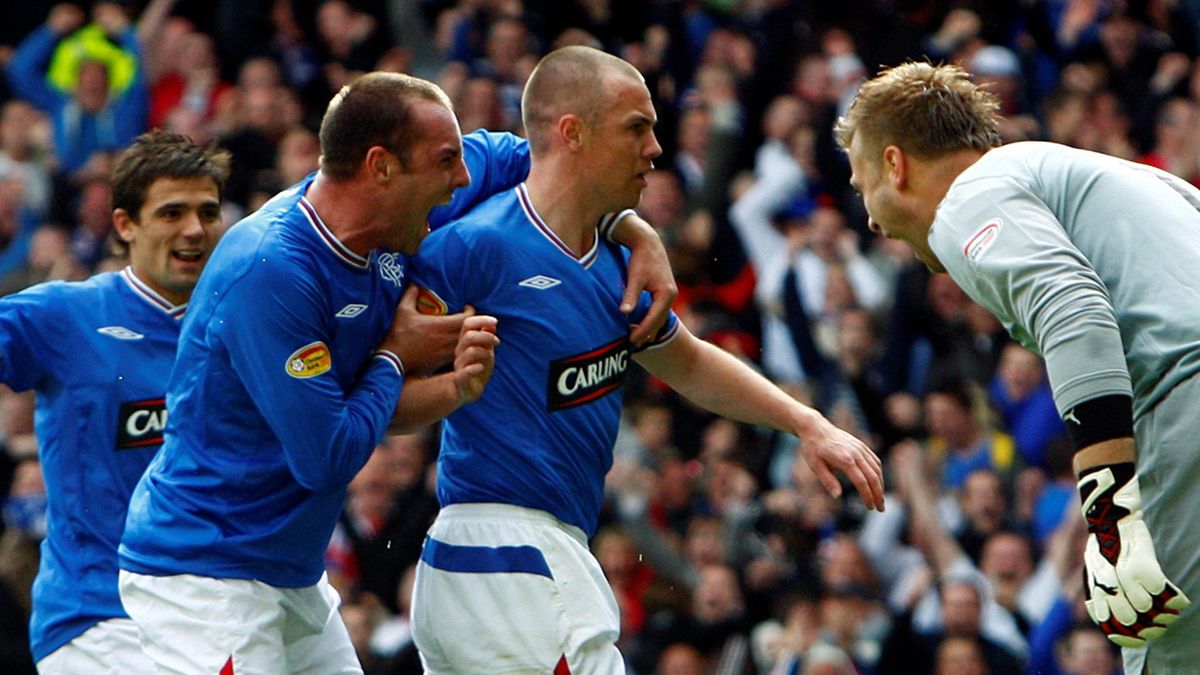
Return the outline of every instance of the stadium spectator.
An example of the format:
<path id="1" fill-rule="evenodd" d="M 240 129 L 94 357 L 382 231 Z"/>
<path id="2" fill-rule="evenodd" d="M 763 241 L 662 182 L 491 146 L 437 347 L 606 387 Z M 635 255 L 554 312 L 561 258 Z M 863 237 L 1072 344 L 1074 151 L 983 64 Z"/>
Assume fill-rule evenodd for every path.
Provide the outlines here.
<path id="1" fill-rule="evenodd" d="M 1011 435 L 1026 466 L 1046 469 L 1047 455 L 1050 443 L 1066 434 L 1066 427 L 1055 409 L 1051 390 L 1040 357 L 1015 343 L 1004 346 L 996 374 L 988 389 L 990 402 L 1001 417 L 1004 429 Z"/>
<path id="2" fill-rule="evenodd" d="M 54 5 L 45 24 L 27 37 L 13 54 L 7 70 L 10 83 L 16 93 L 48 114 L 53 123 L 55 153 L 65 171 L 73 172 L 84 167 L 96 152 L 116 152 L 127 146 L 135 136 L 145 130 L 147 115 L 147 91 L 140 65 L 136 66 L 132 80 L 122 92 L 110 93 L 111 76 L 104 62 L 84 59 L 78 63 L 74 87 L 66 92 L 54 87 L 46 79 L 50 56 L 57 42 L 82 26 L 85 16 L 77 6 L 67 3 Z M 110 36 L 120 41 L 123 49 L 136 56 L 141 52 L 134 31 L 126 17 L 118 9 L 117 19 L 105 27 Z"/>

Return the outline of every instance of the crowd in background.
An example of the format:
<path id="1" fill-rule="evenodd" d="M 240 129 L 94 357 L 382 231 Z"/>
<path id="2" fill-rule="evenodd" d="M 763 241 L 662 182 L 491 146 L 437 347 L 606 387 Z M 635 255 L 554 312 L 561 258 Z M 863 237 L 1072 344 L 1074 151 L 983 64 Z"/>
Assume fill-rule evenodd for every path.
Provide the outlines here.
<path id="1" fill-rule="evenodd" d="M 872 236 L 831 128 L 866 76 L 908 58 L 960 63 L 996 91 L 1002 101 L 1004 141 L 1049 140 L 1153 164 L 1200 185 L 1200 3 L 1195 0 L 842 0 L 836 3 L 775 0 L 103 0 L 90 5 L 7 3 L 0 13 L 0 295 L 51 279 L 78 279 L 126 265 L 111 249 L 110 172 L 114 156 L 140 131 L 160 126 L 227 147 L 235 157 L 223 215 L 229 225 L 316 168 L 320 148 L 314 132 L 330 96 L 358 73 L 379 69 L 409 72 L 437 81 L 451 96 L 462 128 L 520 131 L 520 88 L 541 55 L 558 46 L 586 43 L 622 56 L 643 72 L 655 101 L 663 153 L 639 208 L 665 240 L 680 287 L 676 310 L 693 332 L 758 366 L 779 385 L 870 442 L 887 466 L 888 509 L 869 513 L 853 497 L 829 498 L 790 438 L 707 416 L 641 373 L 631 373 L 601 529 L 591 544 L 622 606 L 622 651 L 636 675 L 847 673 L 1119 673 L 1118 655 L 1083 612 L 1080 586 L 1083 531 L 1065 434 L 1038 357 L 1010 341 L 1001 326 L 945 276 L 931 276 L 903 244 Z M 438 509 L 432 490 L 437 429 L 386 439 L 355 481 L 326 557 L 347 624 L 367 674 L 421 672 L 407 626 L 409 587 L 426 528 Z M 0 560 L 0 663 L 14 663 L 27 648 L 24 626 L 45 516 L 30 396 L 0 393 L 0 497 L 4 504 Z"/>

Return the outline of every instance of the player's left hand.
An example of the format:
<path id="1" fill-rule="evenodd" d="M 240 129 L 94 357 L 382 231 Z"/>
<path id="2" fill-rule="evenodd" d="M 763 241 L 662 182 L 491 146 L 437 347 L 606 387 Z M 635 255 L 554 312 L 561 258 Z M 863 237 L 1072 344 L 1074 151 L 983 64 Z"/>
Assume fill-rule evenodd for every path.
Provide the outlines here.
<path id="1" fill-rule="evenodd" d="M 475 315 L 464 319 L 455 352 L 454 369 L 454 379 L 460 405 L 466 404 L 479 399 L 494 369 L 495 348 L 500 342 L 495 333 L 497 318 L 485 315 Z"/>
<path id="2" fill-rule="evenodd" d="M 1084 552 L 1086 607 L 1090 616 L 1112 642 L 1123 647 L 1137 648 L 1145 646 L 1146 641 L 1160 637 L 1191 603 L 1181 590 L 1166 577 L 1159 564 L 1149 532 L 1142 515 L 1139 485 L 1133 462 L 1095 467 L 1084 472 L 1078 483 L 1088 534 Z"/>
<path id="3" fill-rule="evenodd" d="M 631 327 L 630 341 L 636 346 L 641 345 L 658 333 L 668 319 L 670 309 L 678 294 L 678 288 L 672 273 L 669 259 L 664 245 L 648 222 L 636 215 L 627 215 L 616 225 L 625 231 L 640 233 L 630 237 L 621 236 L 622 243 L 627 245 L 631 252 L 625 291 L 620 307 L 622 313 L 629 314 L 636 308 L 638 299 L 643 290 L 650 291 L 652 298 L 652 303 L 646 315 L 641 322 Z M 635 240 L 627 243 L 626 238 L 631 238 Z"/>
<path id="4" fill-rule="evenodd" d="M 802 454 L 828 493 L 836 498 L 841 496 L 841 486 L 833 471 L 840 471 L 849 478 L 868 508 L 880 511 L 884 511 L 884 493 L 882 463 L 878 456 L 863 442 L 851 434 L 837 427 L 818 413 L 814 430 L 802 438 Z"/>

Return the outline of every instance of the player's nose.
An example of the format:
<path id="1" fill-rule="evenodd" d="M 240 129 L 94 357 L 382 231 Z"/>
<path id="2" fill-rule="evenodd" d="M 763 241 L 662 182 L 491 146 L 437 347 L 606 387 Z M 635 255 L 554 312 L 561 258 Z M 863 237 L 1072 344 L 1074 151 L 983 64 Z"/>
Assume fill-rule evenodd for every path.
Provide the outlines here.
<path id="1" fill-rule="evenodd" d="M 464 161 L 460 159 L 455 170 L 454 181 L 453 185 L 456 189 L 467 186 L 470 182 L 471 178 L 469 171 Z"/>
<path id="2" fill-rule="evenodd" d="M 657 136 L 651 131 L 650 140 L 646 150 L 646 155 L 651 161 L 661 156 L 663 152 L 661 145 L 657 139 Z"/>
<path id="3" fill-rule="evenodd" d="M 186 238 L 193 239 L 203 238 L 205 233 L 204 224 L 198 212 L 193 209 L 182 218 L 180 235 Z"/>

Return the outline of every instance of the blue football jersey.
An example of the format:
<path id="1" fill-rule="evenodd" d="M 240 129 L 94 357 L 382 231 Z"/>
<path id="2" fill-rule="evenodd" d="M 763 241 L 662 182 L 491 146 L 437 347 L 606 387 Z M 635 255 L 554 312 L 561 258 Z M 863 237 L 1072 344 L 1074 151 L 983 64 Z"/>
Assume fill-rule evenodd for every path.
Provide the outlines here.
<path id="1" fill-rule="evenodd" d="M 499 502 L 544 510 L 590 534 L 595 531 L 621 411 L 624 374 L 630 363 L 629 325 L 644 316 L 650 305 L 649 293 L 643 293 L 632 319 L 618 311 L 625 285 L 628 252 L 597 234 L 592 249 L 579 258 L 540 220 L 522 185 L 482 203 L 466 217 L 430 235 L 411 265 L 411 280 L 422 288 L 421 305 L 429 312 L 457 311 L 469 303 L 480 313 L 498 317 L 495 370 L 480 400 L 456 411 L 445 420 L 436 489 L 441 504 Z M 674 336 L 679 321 L 673 313 L 652 344 L 661 345 Z"/>
<path id="2" fill-rule="evenodd" d="M 215 250 L 198 284 L 182 329 L 178 358 L 168 389 L 167 404 L 172 413 L 162 449 L 134 491 L 120 551 L 121 568 L 152 575 L 189 573 L 208 577 L 257 579 L 278 587 L 305 587 L 316 583 L 324 570 L 323 554 L 344 501 L 347 484 L 368 459 L 392 415 L 404 379 L 396 357 L 372 352 L 389 328 L 406 279 L 406 256 L 380 250 L 361 258 L 337 240 L 304 197 L 312 175 L 230 229 Z M 475 133 L 464 137 L 464 155 L 473 179 L 470 186 L 457 191 L 451 204 L 431 216 L 431 222 L 450 218 L 501 187 L 515 185 L 528 170 L 526 145 L 508 134 Z"/>
<path id="3" fill-rule="evenodd" d="M 161 443 L 166 414 L 164 396 L 185 306 L 173 306 L 127 270 L 97 275 L 83 282 L 42 284 L 0 300 L 0 380 L 16 390 L 35 389 L 37 398 L 35 420 L 40 459 L 48 496 L 48 534 L 42 545 L 39 572 L 33 587 L 31 649 L 38 661 L 102 620 L 126 616 L 117 592 L 117 550 L 130 493 Z"/>

